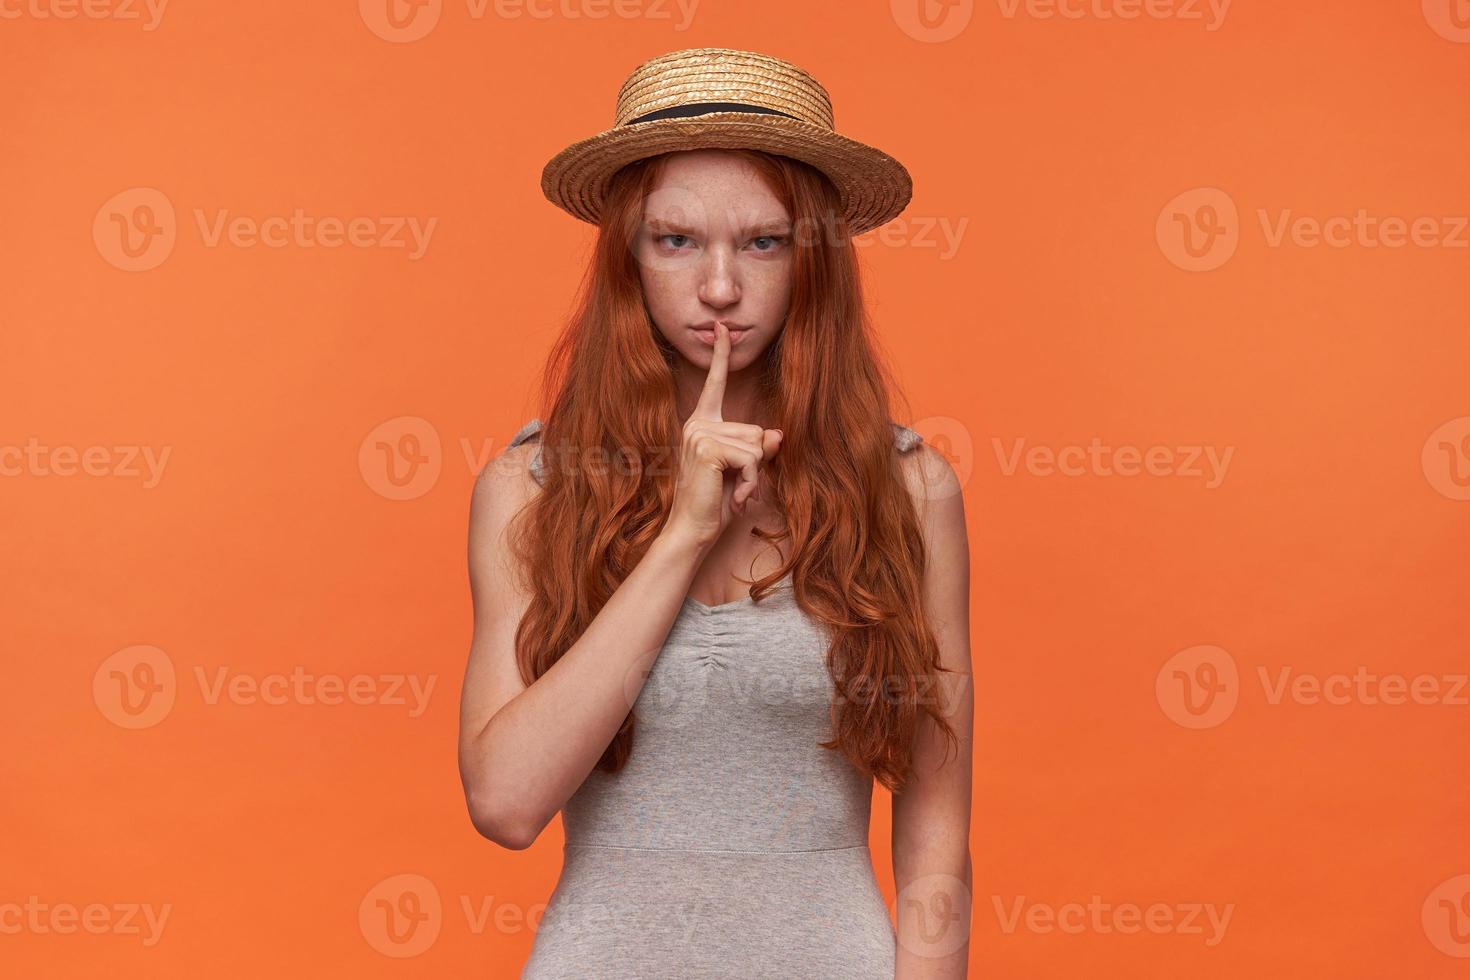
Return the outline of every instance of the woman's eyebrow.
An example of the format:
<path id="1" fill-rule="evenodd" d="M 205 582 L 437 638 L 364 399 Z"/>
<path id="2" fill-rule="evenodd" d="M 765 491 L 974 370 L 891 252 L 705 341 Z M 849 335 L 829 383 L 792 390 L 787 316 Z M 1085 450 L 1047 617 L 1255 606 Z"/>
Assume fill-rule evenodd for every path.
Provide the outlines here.
<path id="1" fill-rule="evenodd" d="M 789 231 L 791 222 L 787 219 L 773 218 L 756 222 L 743 229 L 745 234 L 762 235 Z M 694 230 L 675 221 L 651 217 L 646 220 L 650 228 L 657 233 L 691 236 L 697 233 Z"/>

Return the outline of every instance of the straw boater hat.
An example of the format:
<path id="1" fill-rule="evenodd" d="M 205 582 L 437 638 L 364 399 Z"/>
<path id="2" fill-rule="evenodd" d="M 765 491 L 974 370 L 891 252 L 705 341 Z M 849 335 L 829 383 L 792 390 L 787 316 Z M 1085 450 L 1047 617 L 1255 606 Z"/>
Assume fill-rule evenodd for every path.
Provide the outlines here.
<path id="1" fill-rule="evenodd" d="M 698 48 L 672 52 L 644 62 L 629 75 L 618 92 L 613 128 L 570 145 L 550 160 L 543 170 L 541 185 L 548 199 L 580 220 L 597 224 L 610 178 L 618 169 L 634 161 L 666 152 L 704 148 L 752 148 L 801 160 L 824 172 L 838 189 L 851 233 L 857 236 L 900 215 L 912 196 L 912 181 L 904 166 L 879 150 L 835 133 L 830 96 L 810 74 L 786 61 L 760 53 L 720 48 Z"/>

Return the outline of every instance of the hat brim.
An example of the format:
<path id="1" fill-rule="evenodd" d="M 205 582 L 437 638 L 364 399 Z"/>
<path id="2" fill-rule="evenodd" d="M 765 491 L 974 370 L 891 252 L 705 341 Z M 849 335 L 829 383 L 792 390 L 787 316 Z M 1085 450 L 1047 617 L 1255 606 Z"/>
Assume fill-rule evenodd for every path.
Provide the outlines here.
<path id="1" fill-rule="evenodd" d="M 731 111 L 677 119 L 658 120 L 615 128 L 569 145 L 546 164 L 541 177 L 542 191 L 550 201 L 580 220 L 598 224 L 610 178 L 622 167 L 637 160 L 667 152 L 698 149 L 756 149 L 801 160 L 824 172 L 838 189 L 851 233 L 856 236 L 898 217 L 912 197 L 912 179 L 901 163 L 875 148 L 800 120 L 764 115 L 753 121 L 751 113 Z"/>

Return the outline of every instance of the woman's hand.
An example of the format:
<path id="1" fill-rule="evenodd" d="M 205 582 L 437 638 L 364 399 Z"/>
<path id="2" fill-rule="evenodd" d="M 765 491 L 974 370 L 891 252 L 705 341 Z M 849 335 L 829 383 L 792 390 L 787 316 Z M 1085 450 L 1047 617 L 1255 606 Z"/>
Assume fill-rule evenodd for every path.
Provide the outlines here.
<path id="1" fill-rule="evenodd" d="M 722 321 L 717 321 L 712 359 L 705 384 L 694 411 L 684 425 L 679 468 L 669 522 L 665 527 L 688 535 L 702 547 L 714 544 L 736 513 L 744 514 L 746 501 L 760 489 L 760 464 L 778 451 L 782 435 L 779 429 L 766 430 L 756 425 L 723 421 L 721 414 L 731 345 L 729 330 Z"/>

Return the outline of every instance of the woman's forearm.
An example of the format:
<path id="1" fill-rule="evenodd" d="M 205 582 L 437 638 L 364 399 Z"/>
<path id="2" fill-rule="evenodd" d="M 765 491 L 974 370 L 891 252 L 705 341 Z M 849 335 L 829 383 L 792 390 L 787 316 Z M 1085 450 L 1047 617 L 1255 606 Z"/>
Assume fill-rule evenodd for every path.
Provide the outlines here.
<path id="1" fill-rule="evenodd" d="M 707 548 L 684 535 L 668 531 L 660 535 L 571 647 L 543 675 L 505 704 L 466 746 L 467 794 L 486 825 L 497 827 L 508 846 L 528 846 L 588 776 L 623 723 L 667 637 Z"/>

